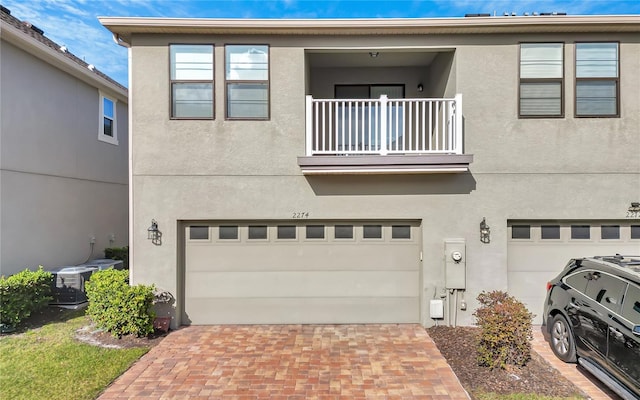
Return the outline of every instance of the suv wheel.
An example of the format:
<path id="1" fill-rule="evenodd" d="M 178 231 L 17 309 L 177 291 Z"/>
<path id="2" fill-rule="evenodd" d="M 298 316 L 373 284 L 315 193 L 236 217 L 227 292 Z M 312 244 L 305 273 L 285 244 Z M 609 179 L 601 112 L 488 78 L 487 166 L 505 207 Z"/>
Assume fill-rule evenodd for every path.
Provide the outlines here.
<path id="1" fill-rule="evenodd" d="M 551 347 L 555 355 L 560 359 L 566 362 L 576 362 L 575 341 L 572 332 L 566 319 L 561 315 L 559 314 L 554 317 L 551 332 Z"/>

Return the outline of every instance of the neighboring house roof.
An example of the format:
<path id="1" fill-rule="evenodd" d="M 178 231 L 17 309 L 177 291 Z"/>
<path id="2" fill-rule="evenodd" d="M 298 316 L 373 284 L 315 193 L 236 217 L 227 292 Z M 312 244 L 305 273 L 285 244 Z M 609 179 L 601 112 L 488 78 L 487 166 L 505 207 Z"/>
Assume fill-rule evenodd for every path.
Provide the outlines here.
<path id="1" fill-rule="evenodd" d="M 0 5 L 0 29 L 2 33 L 2 39 L 17 46 L 33 55 L 78 78 L 93 86 L 111 91 L 115 95 L 119 95 L 121 101 L 127 101 L 128 92 L 127 88 L 97 69 L 92 65 L 79 58 L 70 52 L 64 47 L 47 38 L 42 30 L 26 21 L 22 21 L 12 16 L 10 10 Z"/>
<path id="2" fill-rule="evenodd" d="M 426 34 L 470 34 L 572 32 L 640 32 L 640 15 L 596 16 L 539 15 L 541 16 L 509 16 L 450 18 L 380 19 L 222 19 L 111 17 L 98 17 L 99 21 L 113 33 L 115 38 L 121 42 L 130 43 L 132 34 L 141 33 L 168 34 L 256 34 L 289 35 L 370 35 L 391 34 L 395 35 Z"/>

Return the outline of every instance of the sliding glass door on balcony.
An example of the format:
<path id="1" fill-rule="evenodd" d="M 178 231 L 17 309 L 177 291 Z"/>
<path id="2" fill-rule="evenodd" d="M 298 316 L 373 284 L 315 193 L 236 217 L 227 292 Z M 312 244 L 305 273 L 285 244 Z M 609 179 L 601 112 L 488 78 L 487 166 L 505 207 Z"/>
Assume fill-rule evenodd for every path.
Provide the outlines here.
<path id="1" fill-rule="evenodd" d="M 370 152 L 379 153 L 383 142 L 389 144 L 397 142 L 402 136 L 403 128 L 403 104 L 397 104 L 389 105 L 387 111 L 387 121 L 388 125 L 386 140 L 380 137 L 382 119 L 380 103 L 372 100 L 385 96 L 392 99 L 400 99 L 404 97 L 404 85 L 335 85 L 335 98 L 339 101 L 335 102 L 335 118 L 332 122 L 335 128 L 335 138 L 336 150 L 350 152 L 356 151 L 365 153 Z"/>

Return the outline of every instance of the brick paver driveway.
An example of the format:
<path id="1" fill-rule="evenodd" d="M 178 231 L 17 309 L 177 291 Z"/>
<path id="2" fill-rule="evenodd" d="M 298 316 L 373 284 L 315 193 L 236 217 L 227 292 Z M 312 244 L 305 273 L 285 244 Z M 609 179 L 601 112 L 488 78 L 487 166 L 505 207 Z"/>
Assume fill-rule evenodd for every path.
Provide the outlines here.
<path id="1" fill-rule="evenodd" d="M 424 329 L 418 325 L 256 325 L 250 326 L 226 325 L 222 326 L 191 326 L 173 332 L 112 384 L 99 399 L 288 399 L 465 399 L 469 398 L 450 368 Z"/>

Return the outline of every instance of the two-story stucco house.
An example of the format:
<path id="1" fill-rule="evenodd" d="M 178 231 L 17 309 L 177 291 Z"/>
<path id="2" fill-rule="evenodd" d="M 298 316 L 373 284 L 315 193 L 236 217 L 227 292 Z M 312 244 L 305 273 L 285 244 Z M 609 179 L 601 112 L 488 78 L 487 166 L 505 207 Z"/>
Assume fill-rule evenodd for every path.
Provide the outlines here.
<path id="1" fill-rule="evenodd" d="M 0 223 L 0 275 L 7 276 L 27 268 L 32 269 L 42 265 L 46 268 L 79 264 L 91 258 L 103 257 L 103 249 L 112 246 L 128 245 L 128 99 L 127 89 L 76 56 L 64 47 L 51 41 L 38 27 L 15 17 L 3 6 L 0 10 Z"/>
<path id="2" fill-rule="evenodd" d="M 433 19 L 307 20 L 238 20 L 100 17 L 119 43 L 130 48 L 132 117 L 130 122 L 132 282 L 153 283 L 176 295 L 175 325 L 233 323 L 373 323 L 472 324 L 477 295 L 483 290 L 509 290 L 539 316 L 547 283 L 572 257 L 617 253 L 640 253 L 640 221 L 632 203 L 640 201 L 640 16 L 550 16 L 480 17 Z"/>

